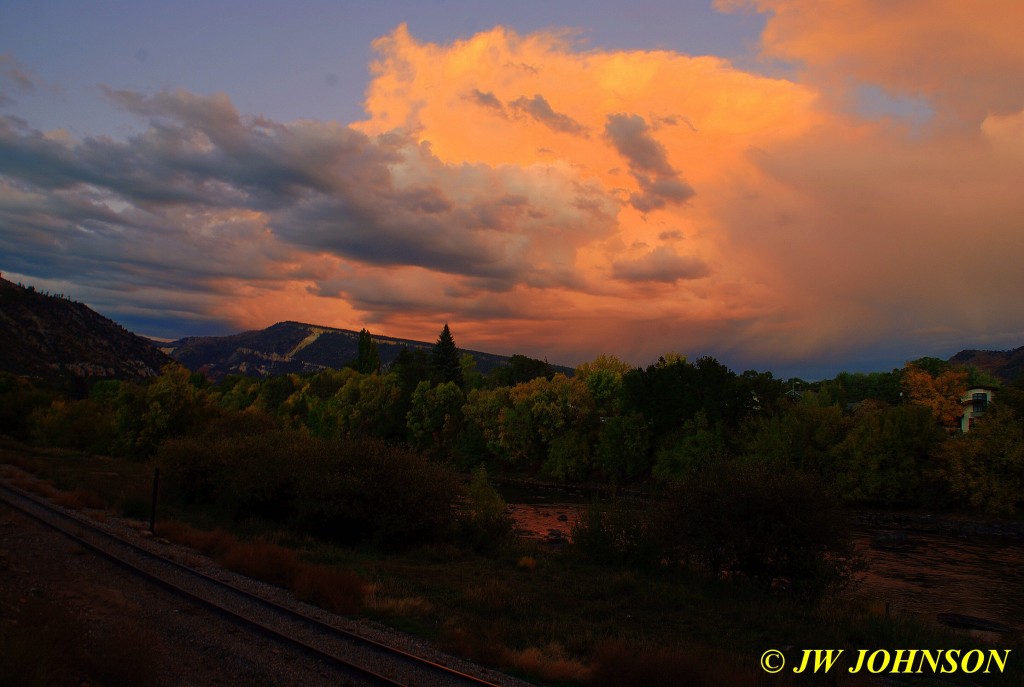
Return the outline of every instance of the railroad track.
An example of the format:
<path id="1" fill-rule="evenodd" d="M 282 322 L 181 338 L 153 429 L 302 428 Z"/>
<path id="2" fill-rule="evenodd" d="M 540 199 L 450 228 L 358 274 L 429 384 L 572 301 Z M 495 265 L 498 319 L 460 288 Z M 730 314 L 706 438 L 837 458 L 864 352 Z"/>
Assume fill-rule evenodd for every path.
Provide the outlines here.
<path id="1" fill-rule="evenodd" d="M 162 556 L 98 526 L 92 521 L 55 507 L 19 489 L 0 483 L 0 500 L 13 509 L 61 533 L 89 551 L 114 562 L 148 581 L 228 618 L 253 632 L 326 661 L 361 684 L 409 687 L 452 686 L 498 687 L 499 683 L 490 681 L 359 635 Z"/>

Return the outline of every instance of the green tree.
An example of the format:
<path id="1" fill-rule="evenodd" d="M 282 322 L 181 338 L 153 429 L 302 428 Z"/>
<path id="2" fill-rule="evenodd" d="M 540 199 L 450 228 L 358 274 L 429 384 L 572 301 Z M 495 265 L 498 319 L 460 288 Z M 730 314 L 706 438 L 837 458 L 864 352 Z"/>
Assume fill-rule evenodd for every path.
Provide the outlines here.
<path id="1" fill-rule="evenodd" d="M 858 406 L 851 419 L 852 425 L 842 441 L 830 449 L 831 460 L 828 470 L 839 493 L 846 500 L 882 506 L 931 506 L 942 505 L 932 502 L 939 496 L 932 482 L 929 468 L 935 448 L 945 439 L 945 433 L 934 421 L 928 408 L 918 405 L 888 406 L 876 401 L 865 401 Z"/>
<path id="2" fill-rule="evenodd" d="M 432 351 L 430 362 L 432 374 L 438 383 L 455 382 L 460 388 L 464 386 L 460 353 L 447 323 L 446 323 Z"/>
<path id="3" fill-rule="evenodd" d="M 782 403 L 774 413 L 764 417 L 753 417 L 743 425 L 742 453 L 748 462 L 765 463 L 779 469 L 795 468 L 800 471 L 823 475 L 828 468 L 830 450 L 845 437 L 847 424 L 839 407 L 834 405 L 820 406 L 808 398 L 794 403 Z"/>
<path id="4" fill-rule="evenodd" d="M 409 441 L 413 448 L 427 453 L 437 458 L 450 456 L 454 445 L 463 424 L 462 408 L 465 403 L 465 395 L 455 382 L 448 382 L 434 386 L 427 381 L 422 381 L 417 387 L 412 396 L 411 407 L 407 414 L 407 425 Z"/>
<path id="5" fill-rule="evenodd" d="M 514 523 L 508 512 L 507 504 L 492 484 L 484 466 L 480 465 L 473 473 L 460 510 L 460 523 L 464 534 L 477 549 L 492 549 L 497 548 L 510 541 Z"/>
<path id="6" fill-rule="evenodd" d="M 491 387 L 505 386 L 510 387 L 520 383 L 527 382 L 538 377 L 544 377 L 548 379 L 554 376 L 556 370 L 545 360 L 534 359 L 520 354 L 514 354 L 508 359 L 507 363 L 493 370 L 489 376 L 489 383 Z"/>
<path id="7" fill-rule="evenodd" d="M 379 372 L 381 365 L 377 344 L 373 340 L 370 333 L 365 327 L 359 331 L 358 346 L 358 355 L 355 361 L 351 365 L 357 371 L 364 374 L 370 374 Z"/>
<path id="8" fill-rule="evenodd" d="M 994 514 L 1014 514 L 1024 511 L 1024 425 L 1009 406 L 994 402 L 968 433 L 956 436 L 945 442 L 939 454 L 943 474 L 954 494 L 973 508 Z"/>
<path id="9" fill-rule="evenodd" d="M 463 414 L 466 421 L 478 430 L 486 447 L 490 454 L 504 461 L 512 460 L 505 443 L 505 426 L 506 414 L 512 406 L 509 387 L 498 387 L 494 389 L 474 389 L 470 391 L 463 409 Z"/>
<path id="10" fill-rule="evenodd" d="M 716 464 L 726 459 L 728 454 L 720 429 L 711 425 L 704 411 L 700 409 L 693 418 L 685 422 L 681 430 L 675 434 L 675 441 L 662 447 L 657 452 L 653 473 L 654 477 L 661 481 L 680 480 L 709 469 Z"/>
<path id="11" fill-rule="evenodd" d="M 651 465 L 649 454 L 650 434 L 645 420 L 642 415 L 635 413 L 628 415 L 613 416 L 602 419 L 598 441 L 594 454 L 594 464 L 610 482 L 617 485 L 642 476 L 650 469 Z"/>
<path id="12" fill-rule="evenodd" d="M 397 379 L 392 375 L 365 375 L 357 373 L 349 379 L 328 403 L 328 407 L 325 412 L 335 415 L 338 429 L 340 434 L 352 437 L 375 437 L 385 439 L 404 438 L 405 418 L 401 411 L 400 401 L 401 395 Z"/>

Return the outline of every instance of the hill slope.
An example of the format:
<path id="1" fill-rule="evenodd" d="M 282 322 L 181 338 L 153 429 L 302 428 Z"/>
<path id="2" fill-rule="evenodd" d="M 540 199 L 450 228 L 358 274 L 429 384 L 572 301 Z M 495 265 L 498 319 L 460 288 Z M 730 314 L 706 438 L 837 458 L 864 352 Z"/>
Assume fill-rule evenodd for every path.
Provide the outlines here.
<path id="1" fill-rule="evenodd" d="M 1024 346 L 1016 349 L 1005 351 L 991 351 L 970 349 L 959 352 L 948 361 L 952 364 L 973 366 L 988 372 L 1003 382 L 1010 383 L 1014 381 L 1024 373 Z"/>
<path id="2" fill-rule="evenodd" d="M 41 293 L 32 288 L 15 284 L 0 277 L 0 370 L 47 381 L 96 379 L 101 378 L 137 379 L 155 376 L 170 359 L 146 340 L 129 332 L 121 326 L 84 305 L 64 298 Z"/>
<path id="3" fill-rule="evenodd" d="M 288 321 L 275 324 L 265 329 L 218 337 L 189 337 L 166 343 L 157 343 L 161 350 L 190 369 L 203 371 L 214 381 L 232 373 L 263 377 L 281 374 L 313 372 L 327 368 L 341 368 L 358 356 L 358 332 Z M 419 349 L 429 352 L 433 347 L 432 343 L 373 335 L 383 366 L 390 364 L 404 347 L 414 350 Z M 473 356 L 480 372 L 487 373 L 508 362 L 508 357 L 484 352 L 463 350 Z M 553 366 L 557 370 L 569 370 Z"/>

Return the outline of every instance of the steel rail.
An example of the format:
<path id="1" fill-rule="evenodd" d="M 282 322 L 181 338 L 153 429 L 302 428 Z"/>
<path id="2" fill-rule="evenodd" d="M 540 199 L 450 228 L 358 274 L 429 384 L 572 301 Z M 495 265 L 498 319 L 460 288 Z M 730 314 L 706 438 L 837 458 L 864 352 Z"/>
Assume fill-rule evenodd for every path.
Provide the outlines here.
<path id="1" fill-rule="evenodd" d="M 149 560 L 154 561 L 246 600 L 311 627 L 314 631 L 364 646 L 403 662 L 417 670 L 427 670 L 446 680 L 445 684 L 469 684 L 478 687 L 499 687 L 497 684 L 335 626 L 153 552 L 96 525 L 88 519 L 64 511 L 21 490 L 6 484 L 0 484 L 0 500 L 24 515 L 58 532 L 87 549 L 123 567 L 139 576 L 271 638 L 294 646 L 304 652 L 325 660 L 375 683 L 399 687 L 411 687 L 333 653 L 321 649 L 268 625 L 239 613 L 142 568 L 120 556 L 41 516 L 22 505 L 11 500 L 10 495 L 28 502 L 50 514 L 112 541 Z"/>

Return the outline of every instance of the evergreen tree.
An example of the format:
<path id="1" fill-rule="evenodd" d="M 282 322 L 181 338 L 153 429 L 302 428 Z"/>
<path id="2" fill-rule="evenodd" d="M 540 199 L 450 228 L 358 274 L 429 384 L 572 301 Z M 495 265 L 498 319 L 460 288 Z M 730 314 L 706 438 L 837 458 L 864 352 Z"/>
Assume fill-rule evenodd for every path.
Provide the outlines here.
<path id="1" fill-rule="evenodd" d="M 431 368 L 435 383 L 455 382 L 459 387 L 463 387 L 464 383 L 459 350 L 456 345 L 447 323 L 446 322 L 431 354 Z"/>
<path id="2" fill-rule="evenodd" d="M 353 366 L 358 372 L 365 374 L 376 373 L 380 371 L 381 363 L 377 345 L 372 339 L 369 331 L 364 328 L 359 331 L 358 348 L 358 356 Z"/>

